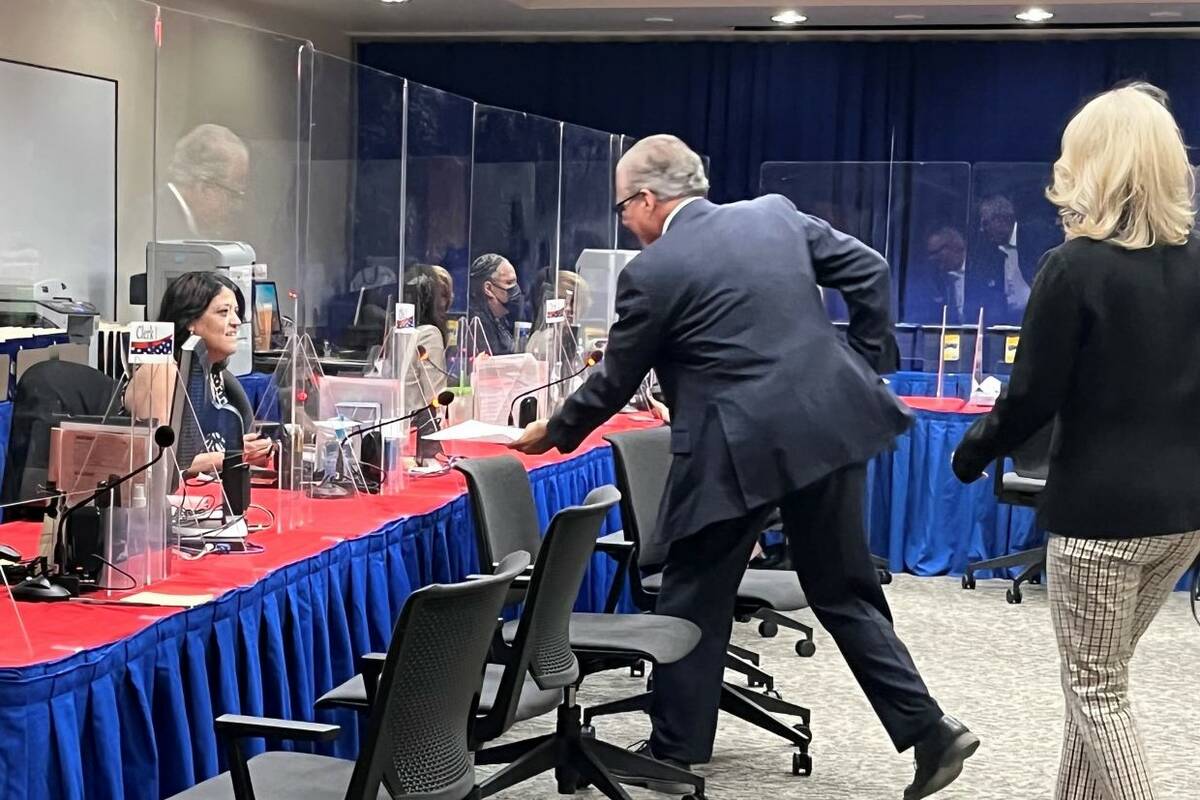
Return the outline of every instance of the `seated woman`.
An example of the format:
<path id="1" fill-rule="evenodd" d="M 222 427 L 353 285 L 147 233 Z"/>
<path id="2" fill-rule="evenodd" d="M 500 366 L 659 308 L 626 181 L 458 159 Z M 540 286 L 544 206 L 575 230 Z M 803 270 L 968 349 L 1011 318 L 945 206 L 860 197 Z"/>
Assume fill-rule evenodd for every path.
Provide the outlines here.
<path id="1" fill-rule="evenodd" d="M 415 264 L 405 272 L 402 294 L 403 301 L 415 305 L 416 342 L 425 352 L 424 366 L 419 366 L 405 375 L 405 397 L 407 407 L 411 409 L 427 403 L 446 387 L 446 337 L 447 313 L 451 300 L 447 295 L 447 284 L 438 272 L 440 268 L 423 264 Z"/>
<path id="2" fill-rule="evenodd" d="M 216 272 L 196 271 L 179 276 L 165 289 L 158 320 L 174 324 L 175 361 L 165 365 L 144 365 L 135 371 L 125 392 L 124 405 L 128 412 L 138 418 L 153 418 L 162 423 L 169 421 L 178 382 L 178 362 L 182 346 L 192 334 L 204 340 L 212 366 L 210 377 L 211 396 L 215 404 L 232 406 L 242 418 L 243 435 L 240 444 L 245 462 L 257 465 L 265 464 L 270 458 L 271 441 L 248 431 L 253 421 L 253 412 L 240 385 L 226 367 L 226 362 L 237 349 L 237 333 L 244 311 L 244 300 L 235 284 L 228 278 Z M 231 443 L 221 441 L 216 431 L 202 431 L 206 451 L 196 455 L 189 464 L 178 466 L 187 473 L 215 472 L 222 466 L 225 450 Z M 184 413 L 184 425 L 199 425 L 196 415 Z M 177 437 L 183 438 L 183 431 L 177 431 Z"/>

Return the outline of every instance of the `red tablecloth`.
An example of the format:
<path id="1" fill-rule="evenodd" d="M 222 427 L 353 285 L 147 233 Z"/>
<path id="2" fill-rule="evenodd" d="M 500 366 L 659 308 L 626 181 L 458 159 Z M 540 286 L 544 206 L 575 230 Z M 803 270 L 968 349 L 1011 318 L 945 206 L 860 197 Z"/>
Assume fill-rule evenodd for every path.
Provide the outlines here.
<path id="1" fill-rule="evenodd" d="M 278 516 L 272 529 L 252 534 L 249 540 L 266 548 L 260 553 L 210 556 L 194 561 L 173 558 L 171 577 L 151 587 L 154 591 L 171 594 L 220 594 L 252 584 L 277 569 L 318 554 L 343 540 L 365 535 L 396 519 L 430 513 L 465 493 L 465 480 L 455 471 L 444 475 L 410 479 L 398 494 L 362 495 L 351 499 L 307 500 L 293 492 L 255 489 L 253 501 L 269 508 Z M 0 648 L 0 668 L 40 663 L 113 642 L 137 632 L 181 609 L 72 602 L 15 604 L 21 615 L 18 622 L 11 597 L 0 587 L 0 630 L 6 631 L 7 646 Z M 0 525 L 0 540 L 27 554 L 36 553 L 39 524 L 21 522 Z M 576 455 L 607 444 L 600 438 L 605 433 L 657 424 L 648 414 L 619 415 L 587 439 Z M 500 445 L 456 445 L 456 454 L 485 456 L 509 452 Z M 555 451 L 539 457 L 521 457 L 528 470 L 569 459 Z M 24 634 L 28 634 L 29 648 L 24 646 Z"/>

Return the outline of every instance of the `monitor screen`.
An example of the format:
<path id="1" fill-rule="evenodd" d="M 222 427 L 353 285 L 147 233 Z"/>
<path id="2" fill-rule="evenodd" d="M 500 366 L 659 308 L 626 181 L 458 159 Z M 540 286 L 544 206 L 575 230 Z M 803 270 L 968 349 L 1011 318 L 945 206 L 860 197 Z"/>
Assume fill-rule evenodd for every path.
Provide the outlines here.
<path id="1" fill-rule="evenodd" d="M 276 281 L 253 281 L 254 330 L 256 337 L 265 336 L 267 330 L 273 335 L 282 333 L 280 313 L 280 307 Z"/>

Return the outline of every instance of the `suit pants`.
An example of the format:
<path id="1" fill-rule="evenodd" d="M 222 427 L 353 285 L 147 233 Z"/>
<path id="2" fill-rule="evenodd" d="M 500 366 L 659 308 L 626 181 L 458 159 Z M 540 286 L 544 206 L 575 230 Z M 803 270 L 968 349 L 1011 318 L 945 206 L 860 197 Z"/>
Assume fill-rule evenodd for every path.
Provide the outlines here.
<path id="1" fill-rule="evenodd" d="M 800 583 L 819 622 L 830 633 L 897 749 L 902 751 L 915 744 L 943 712 L 929 694 L 903 643 L 899 640 L 867 546 L 864 518 L 866 464 L 857 464 L 842 469 L 783 498 L 778 504 Z M 735 519 L 720 522 L 670 544 L 655 612 L 689 619 L 701 629 L 701 640 L 695 650 L 677 663 L 655 667 L 651 747 L 654 756 L 701 764 L 710 759 L 715 736 L 726 649 L 730 638 L 737 590 L 761 526 L 773 505 Z"/>
<path id="2" fill-rule="evenodd" d="M 1047 580 L 1052 619 L 1058 644 L 1066 712 L 1063 746 L 1055 800 L 1148 800 L 1154 797 L 1143 746 L 1133 719 L 1128 695 L 1129 675 L 1128 666 L 1138 642 L 1180 578 L 1200 551 L 1200 531 L 1123 540 L 1100 540 L 1050 535 L 1047 547 Z"/>

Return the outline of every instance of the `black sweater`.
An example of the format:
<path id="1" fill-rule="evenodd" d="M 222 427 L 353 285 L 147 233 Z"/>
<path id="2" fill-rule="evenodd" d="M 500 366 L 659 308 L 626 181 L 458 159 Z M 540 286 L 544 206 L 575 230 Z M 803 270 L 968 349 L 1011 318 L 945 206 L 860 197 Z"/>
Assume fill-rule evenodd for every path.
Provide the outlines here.
<path id="1" fill-rule="evenodd" d="M 1186 245 L 1129 250 L 1088 239 L 1074 239 L 1046 253 L 1033 286 L 1007 396 L 967 431 L 954 456 L 954 471 L 964 482 L 977 479 L 990 461 L 1009 452 L 1053 419 L 1057 422 L 1046 489 L 1039 502 L 1039 524 L 1050 532 L 1074 537 L 1117 539 L 1200 530 L 1200 242 L 1194 236 Z"/>

